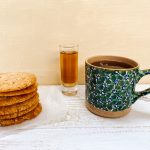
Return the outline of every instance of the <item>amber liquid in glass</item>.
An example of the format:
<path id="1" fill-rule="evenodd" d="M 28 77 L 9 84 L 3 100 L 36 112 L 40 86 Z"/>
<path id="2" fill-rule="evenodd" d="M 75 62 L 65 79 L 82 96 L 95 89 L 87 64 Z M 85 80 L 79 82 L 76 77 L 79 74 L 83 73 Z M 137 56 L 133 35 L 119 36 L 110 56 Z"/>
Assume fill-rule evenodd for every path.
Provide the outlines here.
<path id="1" fill-rule="evenodd" d="M 76 85 L 77 84 L 78 76 L 78 52 L 76 51 L 61 51 L 60 54 L 60 59 L 61 75 L 61 80 L 63 85 L 67 87 L 71 87 Z"/>

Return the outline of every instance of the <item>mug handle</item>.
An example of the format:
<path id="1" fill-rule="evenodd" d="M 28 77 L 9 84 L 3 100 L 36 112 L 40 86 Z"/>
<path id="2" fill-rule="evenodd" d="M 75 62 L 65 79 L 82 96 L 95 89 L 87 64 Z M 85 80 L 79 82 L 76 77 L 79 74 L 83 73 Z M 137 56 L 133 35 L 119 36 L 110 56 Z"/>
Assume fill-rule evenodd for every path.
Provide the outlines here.
<path id="1" fill-rule="evenodd" d="M 146 75 L 150 75 L 150 69 L 146 69 L 144 70 L 139 70 L 139 79 L 140 79 Z M 138 98 L 142 96 L 146 95 L 150 93 L 150 88 L 144 90 L 143 91 L 137 92 L 136 93 L 136 94 Z"/>

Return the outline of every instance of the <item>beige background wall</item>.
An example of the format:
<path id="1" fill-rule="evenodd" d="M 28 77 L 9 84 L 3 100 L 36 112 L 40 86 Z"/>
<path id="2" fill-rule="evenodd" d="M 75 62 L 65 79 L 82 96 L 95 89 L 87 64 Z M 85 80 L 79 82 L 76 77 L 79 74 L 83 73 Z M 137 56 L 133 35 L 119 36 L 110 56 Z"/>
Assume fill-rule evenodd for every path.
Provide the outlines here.
<path id="1" fill-rule="evenodd" d="M 92 55 L 103 54 L 127 56 L 136 60 L 141 64 L 141 68 L 150 68 L 150 0 L 0 0 L 0 72 L 13 71 L 30 71 L 36 73 L 41 84 L 59 84 L 59 56 L 58 45 L 65 42 L 74 42 L 78 43 L 80 47 L 79 54 L 79 75 L 80 73 L 79 83 L 84 83 L 84 62 L 85 58 Z M 150 77 L 142 80 L 143 82 L 150 83 Z"/>

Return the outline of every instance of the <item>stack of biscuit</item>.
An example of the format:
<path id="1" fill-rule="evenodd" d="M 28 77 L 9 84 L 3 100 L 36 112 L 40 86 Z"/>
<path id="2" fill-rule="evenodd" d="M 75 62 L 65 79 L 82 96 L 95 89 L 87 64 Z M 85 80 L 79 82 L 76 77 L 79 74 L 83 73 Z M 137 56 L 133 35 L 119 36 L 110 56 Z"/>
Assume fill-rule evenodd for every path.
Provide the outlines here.
<path id="1" fill-rule="evenodd" d="M 37 83 L 35 75 L 28 73 L 2 73 L 4 74 L 0 74 L 0 126 L 6 126 L 11 125 L 18 124 L 25 121 L 25 120 L 29 120 L 36 117 L 41 112 L 42 108 L 40 103 L 39 102 L 39 96 L 37 92 Z"/>

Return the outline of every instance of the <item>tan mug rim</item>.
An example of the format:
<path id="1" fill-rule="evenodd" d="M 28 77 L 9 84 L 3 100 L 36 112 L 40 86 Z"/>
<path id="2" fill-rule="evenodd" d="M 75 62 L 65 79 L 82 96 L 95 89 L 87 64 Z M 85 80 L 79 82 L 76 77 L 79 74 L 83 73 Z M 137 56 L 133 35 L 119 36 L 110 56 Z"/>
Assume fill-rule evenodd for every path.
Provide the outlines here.
<path id="1" fill-rule="evenodd" d="M 137 62 L 129 58 L 120 56 L 105 55 L 96 55 L 94 56 L 89 57 L 85 60 L 86 64 L 87 64 L 93 67 L 101 69 L 112 70 L 119 70 L 126 71 L 135 69 L 139 68 L 139 66 Z M 99 66 L 92 65 L 92 62 L 95 62 L 95 60 L 101 60 L 99 59 L 104 60 L 111 60 L 115 61 L 124 62 L 129 64 L 134 67 L 130 68 L 115 69 L 114 67 L 114 69 L 112 68 L 99 67 Z"/>

